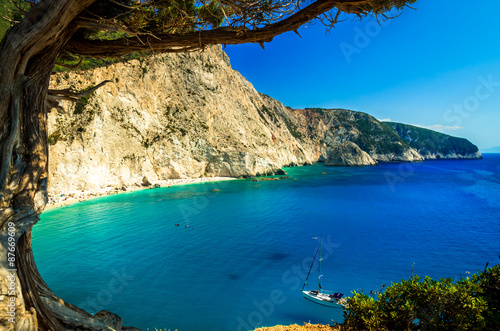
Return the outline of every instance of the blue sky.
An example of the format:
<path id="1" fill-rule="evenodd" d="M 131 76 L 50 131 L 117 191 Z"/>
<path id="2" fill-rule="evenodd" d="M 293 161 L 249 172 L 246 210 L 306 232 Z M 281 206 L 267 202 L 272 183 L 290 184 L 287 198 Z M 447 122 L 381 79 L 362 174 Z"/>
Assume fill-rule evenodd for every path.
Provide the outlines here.
<path id="1" fill-rule="evenodd" d="M 464 3 L 453 0 L 420 0 L 414 6 L 417 10 L 406 9 L 401 16 L 379 26 L 374 20 L 354 21 L 350 20 L 340 23 L 327 34 L 325 27 L 318 23 L 299 29 L 302 39 L 292 32 L 276 37 L 272 43 L 268 43 L 265 50 L 255 44 L 227 46 L 225 50 L 229 54 L 233 68 L 241 72 L 259 91 L 277 99 L 291 108 L 317 107 L 330 108 L 345 108 L 368 113 L 378 118 L 423 126 L 456 136 L 465 137 L 483 149 L 500 145 L 500 26 L 499 21 L 500 1 L 488 0 L 478 5 Z"/>

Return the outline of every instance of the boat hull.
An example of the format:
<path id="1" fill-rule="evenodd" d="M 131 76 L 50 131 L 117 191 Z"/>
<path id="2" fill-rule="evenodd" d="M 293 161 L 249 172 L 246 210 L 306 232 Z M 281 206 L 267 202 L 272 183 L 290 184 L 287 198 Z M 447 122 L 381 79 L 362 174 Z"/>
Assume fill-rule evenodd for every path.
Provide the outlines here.
<path id="1" fill-rule="evenodd" d="M 315 291 L 302 291 L 303 297 L 315 303 L 330 307 L 337 308 L 343 308 L 344 306 L 339 303 L 336 299 L 330 297 L 328 294 L 322 293 Z"/>

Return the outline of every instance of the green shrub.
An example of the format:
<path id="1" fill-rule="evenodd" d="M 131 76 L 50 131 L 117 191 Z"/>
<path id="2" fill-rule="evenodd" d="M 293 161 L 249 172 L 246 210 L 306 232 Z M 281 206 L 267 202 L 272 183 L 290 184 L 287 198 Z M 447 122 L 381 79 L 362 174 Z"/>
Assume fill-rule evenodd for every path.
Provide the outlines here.
<path id="1" fill-rule="evenodd" d="M 345 319 L 344 324 L 349 328 L 359 328 L 367 330 L 376 330 L 380 328 L 383 320 L 381 317 L 382 313 L 380 309 L 380 304 L 371 297 L 361 292 L 354 292 L 352 297 L 348 300 L 349 307 L 344 311 Z"/>
<path id="2" fill-rule="evenodd" d="M 54 132 L 48 137 L 48 142 L 50 145 L 54 145 L 60 140 L 62 135 L 60 131 L 58 130 Z"/>
<path id="3" fill-rule="evenodd" d="M 73 113 L 73 115 L 75 115 L 82 114 L 88 102 L 90 96 L 86 96 L 81 98 L 76 101 L 75 106 Z"/>
<path id="4" fill-rule="evenodd" d="M 90 97 L 93 93 L 90 94 L 79 99 L 75 102 L 75 107 L 73 112 L 73 116 L 74 115 L 82 114 L 84 112 L 85 108 L 88 104 Z M 93 88 L 95 86 L 91 85 L 84 89 L 84 91 L 86 91 Z"/>
<path id="5" fill-rule="evenodd" d="M 470 277 L 463 278 L 457 281 L 450 278 L 434 280 L 430 277 L 421 278 L 417 276 L 412 277 L 399 283 L 393 283 L 383 291 L 373 297 L 362 293 L 354 292 L 352 297 L 348 298 L 348 305 L 344 312 L 344 325 L 349 330 L 500 330 L 500 317 L 499 313 L 500 301 L 500 266 L 496 265 Z"/>
<path id="6" fill-rule="evenodd" d="M 477 282 L 480 285 L 482 296 L 485 300 L 488 308 L 483 314 L 486 321 L 486 328 L 490 330 L 500 330 L 500 267 L 497 265 L 490 268 L 485 268 L 485 270 L 477 275 L 473 275 L 473 281 Z"/>

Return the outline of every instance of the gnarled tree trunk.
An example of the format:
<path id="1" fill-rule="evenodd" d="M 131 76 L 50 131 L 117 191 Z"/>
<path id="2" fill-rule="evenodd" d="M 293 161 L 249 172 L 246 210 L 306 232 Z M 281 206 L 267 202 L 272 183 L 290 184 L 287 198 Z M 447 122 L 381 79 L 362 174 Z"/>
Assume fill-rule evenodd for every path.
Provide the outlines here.
<path id="1" fill-rule="evenodd" d="M 0 330 L 64 330 L 69 329 L 102 330 L 122 330 L 121 318 L 111 313 L 105 312 L 97 313 L 95 317 L 76 307 L 65 302 L 54 295 L 40 277 L 33 258 L 31 242 L 31 231 L 47 201 L 48 141 L 47 132 L 47 95 L 50 77 L 56 58 L 63 47 L 76 30 L 71 23 L 78 13 L 94 0 L 74 1 L 44 1 L 32 9 L 22 22 L 9 30 L 4 37 L 0 45 L 0 225 Z"/>
<path id="2" fill-rule="evenodd" d="M 48 140 L 47 133 L 47 98 L 50 75 L 56 58 L 63 48 L 76 54 L 97 57 L 117 57 L 137 51 L 181 52 L 199 49 L 211 44 L 233 44 L 270 42 L 274 36 L 289 31 L 295 31 L 304 24 L 334 8 L 338 9 L 331 23 L 335 24 L 341 11 L 356 14 L 361 17 L 371 12 L 379 14 L 393 7 L 399 8 L 414 0 L 318 0 L 310 2 L 304 7 L 276 22 L 268 23 L 263 15 L 262 27 L 223 27 L 200 31 L 162 34 L 157 36 L 147 33 L 140 38 L 136 36 L 119 38 L 111 41 L 81 39 L 73 36 L 79 26 L 94 29 L 117 28 L 112 18 L 106 23 L 94 21 L 95 15 L 89 12 L 86 19 L 76 17 L 97 0 L 43 0 L 30 10 L 20 23 L 9 29 L 0 44 L 0 265 L 0 328 L 8 330 L 63 330 L 68 329 L 91 330 L 123 330 L 119 316 L 103 311 L 94 316 L 57 298 L 48 288 L 39 275 L 33 257 L 31 243 L 31 231 L 47 201 Z M 114 1 L 110 2 L 123 8 L 124 4 Z M 225 3 L 232 6 L 232 0 Z"/>

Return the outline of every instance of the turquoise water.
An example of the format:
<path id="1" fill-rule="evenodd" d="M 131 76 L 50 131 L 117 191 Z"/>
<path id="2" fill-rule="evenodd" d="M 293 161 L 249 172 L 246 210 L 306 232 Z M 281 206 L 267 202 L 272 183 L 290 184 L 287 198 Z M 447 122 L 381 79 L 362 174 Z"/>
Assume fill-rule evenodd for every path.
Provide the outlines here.
<path id="1" fill-rule="evenodd" d="M 241 180 L 195 184 L 134 192 L 100 198 L 45 212 L 33 231 L 33 248 L 39 271 L 51 289 L 62 298 L 93 313 L 103 309 L 113 311 L 124 318 L 124 324 L 144 329 L 215 330 L 244 330 L 261 325 L 342 321 L 342 310 L 317 305 L 301 297 L 300 288 L 318 243 L 313 237 L 324 235 L 323 288 L 350 294 L 354 290 L 377 290 L 382 285 L 411 276 L 412 270 L 417 274 L 435 277 L 459 277 L 483 268 L 486 262 L 497 263 L 500 252 L 500 154 L 486 154 L 483 160 L 441 161 L 407 164 L 385 164 L 375 167 L 351 168 L 316 166 L 286 169 L 294 180 L 259 182 Z"/>

